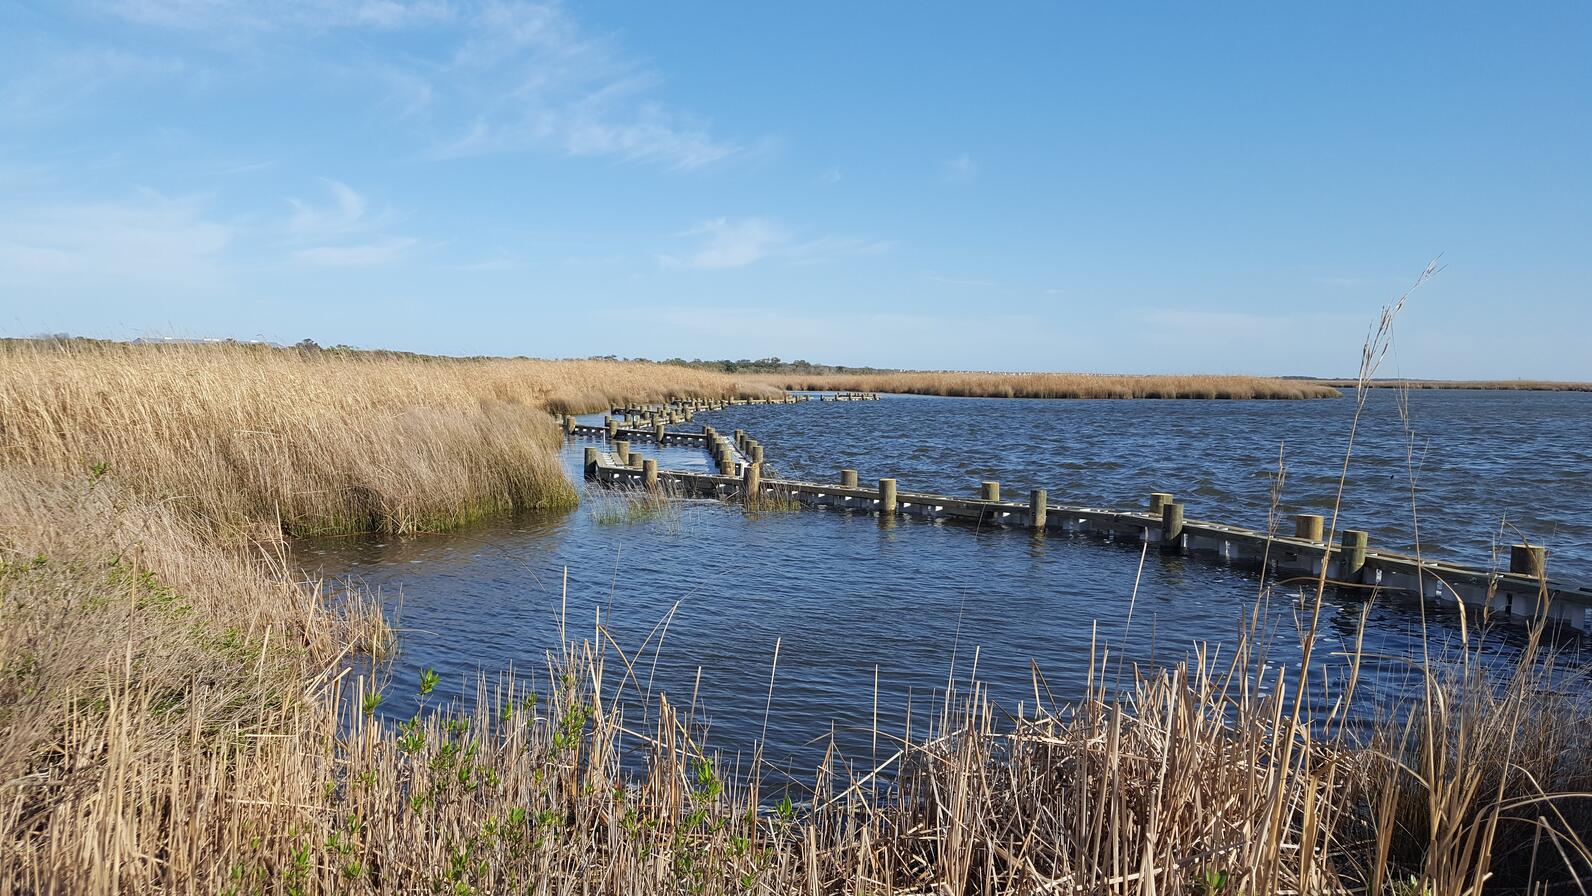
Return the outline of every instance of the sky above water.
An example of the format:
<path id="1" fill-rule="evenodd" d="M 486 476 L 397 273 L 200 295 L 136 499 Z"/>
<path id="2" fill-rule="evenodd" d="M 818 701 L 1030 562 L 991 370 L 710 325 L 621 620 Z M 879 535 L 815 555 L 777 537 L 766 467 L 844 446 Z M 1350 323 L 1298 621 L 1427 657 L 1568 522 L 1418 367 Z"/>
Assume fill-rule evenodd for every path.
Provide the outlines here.
<path id="1" fill-rule="evenodd" d="M 1592 7 L 1584 3 L 1345 4 L 505 3 L 376 0 L 0 2 L 0 333 L 320 341 L 441 353 L 782 358 L 846 364 L 971 369 L 1352 375 L 1369 326 L 1435 257 L 1444 270 L 1411 298 L 1386 375 L 1592 379 Z"/>

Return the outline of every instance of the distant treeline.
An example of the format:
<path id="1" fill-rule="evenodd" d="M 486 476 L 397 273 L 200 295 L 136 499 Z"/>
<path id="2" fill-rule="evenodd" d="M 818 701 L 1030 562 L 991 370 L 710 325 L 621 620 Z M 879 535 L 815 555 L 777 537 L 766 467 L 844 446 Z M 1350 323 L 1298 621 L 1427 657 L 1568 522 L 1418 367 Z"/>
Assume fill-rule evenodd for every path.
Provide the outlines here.
<path id="1" fill-rule="evenodd" d="M 700 358 L 666 358 L 661 364 L 679 364 L 683 367 L 725 372 L 729 374 L 888 374 L 899 371 L 895 368 L 850 368 L 844 364 L 816 364 L 811 361 L 784 361 L 779 358 L 740 358 L 734 361 L 724 358 L 714 361 L 705 361 Z M 646 358 L 631 358 L 636 361 L 642 361 Z"/>

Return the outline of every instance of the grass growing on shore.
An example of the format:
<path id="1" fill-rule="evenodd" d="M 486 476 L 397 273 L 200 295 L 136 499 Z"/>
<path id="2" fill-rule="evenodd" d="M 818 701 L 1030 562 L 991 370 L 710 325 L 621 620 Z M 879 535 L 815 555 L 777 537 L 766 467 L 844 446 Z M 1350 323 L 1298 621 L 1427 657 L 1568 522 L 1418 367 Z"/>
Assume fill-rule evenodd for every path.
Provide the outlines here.
<path id="1" fill-rule="evenodd" d="M 177 502 L 218 529 L 258 536 L 262 527 L 298 535 L 363 531 L 410 532 L 458 527 L 499 510 L 574 505 L 576 493 L 559 468 L 555 451 L 562 438 L 547 411 L 593 411 L 622 399 L 650 401 L 674 397 L 723 397 L 743 391 L 725 375 L 671 366 L 598 361 L 472 360 L 230 344 L 135 345 L 86 341 L 0 342 L 0 463 L 76 475 L 99 469 L 143 496 Z"/>
<path id="2" fill-rule="evenodd" d="M 1429 390 L 1438 389 L 1524 391 L 1592 392 L 1592 383 L 1583 382 L 1532 380 L 1377 380 L 1366 384 L 1366 388 L 1385 388 Z M 1324 380 L 1310 382 L 1334 388 L 1353 388 L 1357 384 L 1353 381 Z"/>
<path id="3" fill-rule="evenodd" d="M 1226 375 L 1123 375 L 1052 373 L 904 372 L 854 375 L 744 374 L 743 379 L 791 390 L 882 392 L 960 397 L 1083 399 L 1304 399 L 1340 397 L 1337 389 L 1315 383 L 1261 377 Z"/>

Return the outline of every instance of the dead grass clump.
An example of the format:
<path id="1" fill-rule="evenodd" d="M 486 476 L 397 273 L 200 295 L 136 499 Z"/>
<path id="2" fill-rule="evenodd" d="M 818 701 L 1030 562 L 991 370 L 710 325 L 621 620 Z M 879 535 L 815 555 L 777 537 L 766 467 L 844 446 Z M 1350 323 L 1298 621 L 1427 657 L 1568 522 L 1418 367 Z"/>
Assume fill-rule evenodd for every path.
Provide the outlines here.
<path id="1" fill-rule="evenodd" d="M 0 788 L 1 881 L 17 881 L 20 867 L 82 867 L 163 855 L 178 847 L 169 815 L 137 820 L 136 789 L 161 779 L 149 769 L 173 766 L 186 771 L 210 761 L 209 747 L 245 737 L 281 737 L 285 713 L 298 711 L 299 689 L 312 685 L 314 671 L 356 650 L 380 651 L 387 638 L 378 614 L 366 606 L 346 605 L 331 613 L 317 587 L 294 583 L 277 557 L 246 558 L 215 546 L 211 535 L 163 504 L 147 503 L 106 480 L 0 468 Z M 34 892 L 67 891 L 73 887 L 38 886 Z M 125 835 L 141 829 L 147 835 L 131 841 Z"/>
<path id="2" fill-rule="evenodd" d="M 854 375 L 751 374 L 743 379 L 791 390 L 882 392 L 960 397 L 1079 399 L 1302 399 L 1339 397 L 1338 389 L 1312 382 L 1237 375 L 1126 375 L 1047 373 L 902 372 Z"/>

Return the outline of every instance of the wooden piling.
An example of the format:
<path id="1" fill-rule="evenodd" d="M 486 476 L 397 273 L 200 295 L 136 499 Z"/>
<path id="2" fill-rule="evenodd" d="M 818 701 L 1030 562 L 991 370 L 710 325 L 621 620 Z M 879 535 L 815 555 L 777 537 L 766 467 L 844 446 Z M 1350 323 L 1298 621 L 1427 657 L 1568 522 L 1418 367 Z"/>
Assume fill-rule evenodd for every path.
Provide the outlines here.
<path id="1" fill-rule="evenodd" d="M 1322 515 L 1316 514 L 1298 514 L 1296 518 L 1296 537 L 1313 542 L 1320 543 L 1324 541 L 1324 520 Z"/>
<path id="2" fill-rule="evenodd" d="M 607 437 L 612 441 L 617 435 L 618 424 L 616 420 L 610 416 L 604 416 L 604 425 L 607 433 Z"/>
<path id="3" fill-rule="evenodd" d="M 897 480 L 893 478 L 884 478 L 879 480 L 879 490 L 880 512 L 892 516 L 897 510 Z"/>
<path id="4" fill-rule="evenodd" d="M 587 446 L 584 451 L 584 461 L 583 474 L 585 479 L 590 480 L 596 477 L 599 461 L 599 456 L 598 449 L 593 446 Z"/>
<path id="5" fill-rule="evenodd" d="M 628 466 L 630 454 L 629 449 L 629 443 L 627 440 L 617 439 L 613 442 L 614 452 L 621 466 Z"/>
<path id="6" fill-rule="evenodd" d="M 1183 531 L 1184 521 L 1184 504 L 1177 502 L 1167 502 L 1162 505 L 1161 543 L 1165 546 L 1171 547 L 1176 545 Z"/>
<path id="7" fill-rule="evenodd" d="M 840 472 L 840 483 L 842 487 L 853 488 L 858 487 L 858 472 L 854 469 L 842 469 Z"/>
<path id="8" fill-rule="evenodd" d="M 743 472 L 742 491 L 743 502 L 757 502 L 760 498 L 761 465 L 754 463 L 745 465 Z"/>
<path id="9" fill-rule="evenodd" d="M 1366 531 L 1349 529 L 1342 532 L 1342 552 L 1340 561 L 1339 578 L 1357 580 L 1365 565 L 1368 546 L 1368 535 Z"/>
<path id="10" fill-rule="evenodd" d="M 1537 578 L 1543 578 L 1545 574 L 1546 548 L 1524 544 L 1511 545 L 1510 564 L 1510 573 Z"/>
<path id="11" fill-rule="evenodd" d="M 998 481 L 984 481 L 981 486 L 980 499 L 986 501 L 1000 501 L 1000 486 Z"/>
<path id="12" fill-rule="evenodd" d="M 566 434 L 573 434 L 576 424 L 576 417 L 572 414 L 565 414 L 563 421 L 564 430 Z"/>
<path id="13" fill-rule="evenodd" d="M 1161 492 L 1152 492 L 1149 496 L 1149 514 L 1153 516 L 1160 517 L 1164 506 L 1173 502 L 1174 498 L 1173 494 Z"/>
<path id="14" fill-rule="evenodd" d="M 764 459 L 764 449 L 762 445 L 754 442 L 751 448 L 751 459 L 754 464 L 762 465 Z"/>
<path id="15" fill-rule="evenodd" d="M 665 439 L 666 427 L 664 423 L 657 423 L 654 427 L 654 436 L 656 444 L 660 446 L 664 444 Z"/>
<path id="16" fill-rule="evenodd" d="M 1030 525 L 1034 530 L 1045 530 L 1047 519 L 1047 502 L 1048 498 L 1047 491 L 1043 489 L 1033 489 L 1030 494 Z"/>
<path id="17" fill-rule="evenodd" d="M 644 458 L 642 466 L 643 487 L 648 490 L 655 490 L 658 485 L 658 463 L 656 459 L 652 458 Z"/>

